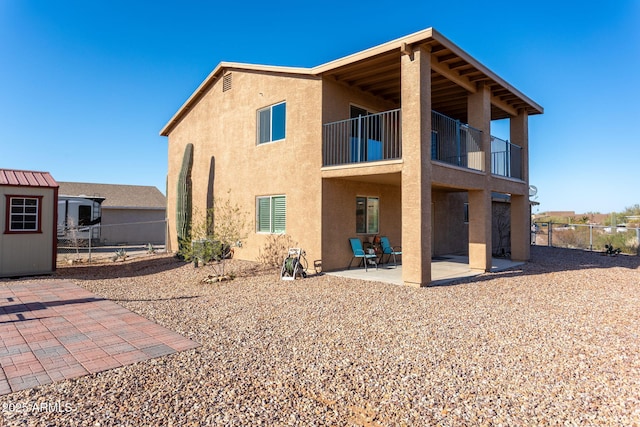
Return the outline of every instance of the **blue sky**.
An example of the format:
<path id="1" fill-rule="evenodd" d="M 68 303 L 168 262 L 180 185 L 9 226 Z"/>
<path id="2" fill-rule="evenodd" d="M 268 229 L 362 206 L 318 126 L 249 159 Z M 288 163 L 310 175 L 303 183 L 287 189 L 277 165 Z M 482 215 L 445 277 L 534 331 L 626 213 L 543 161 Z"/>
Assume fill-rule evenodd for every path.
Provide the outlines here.
<path id="1" fill-rule="evenodd" d="M 375 0 L 354 4 L 331 0 L 320 2 L 183 1 L 59 0 L 0 0 L 0 167 L 50 171 L 57 180 L 124 184 L 153 185 L 165 192 L 168 141 L 158 132 L 220 60 L 276 65 L 311 67 L 432 26 L 452 41 L 546 109 L 544 115 L 530 117 L 530 183 L 538 187 L 539 210 L 563 210 L 612 212 L 640 202 L 640 0 L 620 0 L 613 2 L 563 1 L 513 2 L 443 1 L 392 2 Z M 497 127 L 493 134 L 504 136 Z"/>

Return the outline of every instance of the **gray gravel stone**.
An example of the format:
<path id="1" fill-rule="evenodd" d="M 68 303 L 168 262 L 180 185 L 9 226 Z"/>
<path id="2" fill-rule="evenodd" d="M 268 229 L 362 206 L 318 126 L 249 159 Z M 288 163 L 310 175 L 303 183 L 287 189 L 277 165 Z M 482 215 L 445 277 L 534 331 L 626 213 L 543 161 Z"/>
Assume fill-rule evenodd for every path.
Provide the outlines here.
<path id="1" fill-rule="evenodd" d="M 2 396 L 4 425 L 63 426 L 215 425 L 234 426 L 421 426 L 640 425 L 640 257 L 611 257 L 577 251 L 532 247 L 532 261 L 518 270 L 486 275 L 444 286 L 419 289 L 326 276 L 280 282 L 277 272 L 266 270 L 252 263 L 232 260 L 230 267 L 238 276 L 236 280 L 206 285 L 200 281 L 212 272 L 207 267 L 196 269 L 165 255 L 107 265 L 64 267 L 56 273 L 143 316 L 201 343 L 202 347 L 116 369 Z M 58 401 L 61 411 L 16 411 L 16 404 L 48 404 Z"/>

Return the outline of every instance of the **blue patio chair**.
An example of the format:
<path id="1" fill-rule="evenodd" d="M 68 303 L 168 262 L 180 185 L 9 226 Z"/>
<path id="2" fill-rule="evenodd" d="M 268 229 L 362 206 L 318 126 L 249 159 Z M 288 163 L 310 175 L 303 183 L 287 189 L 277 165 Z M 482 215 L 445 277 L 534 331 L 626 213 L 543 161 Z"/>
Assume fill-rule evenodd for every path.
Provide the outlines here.
<path id="1" fill-rule="evenodd" d="M 394 265 L 397 268 L 397 264 L 396 255 L 402 255 L 402 251 L 400 246 L 391 246 L 388 237 L 382 236 L 380 240 L 382 251 L 381 261 L 383 261 L 384 256 L 387 255 L 387 264 L 393 255 Z"/>
<path id="2" fill-rule="evenodd" d="M 364 250 L 361 242 L 359 238 L 351 238 L 349 239 L 353 255 L 352 259 L 350 261 L 348 269 L 350 269 L 352 263 L 354 259 L 358 258 L 360 259 L 360 263 L 364 263 L 365 271 L 368 271 L 366 266 L 370 263 L 375 265 L 377 270 L 378 267 L 377 262 L 377 256 L 373 253 L 368 253 Z"/>

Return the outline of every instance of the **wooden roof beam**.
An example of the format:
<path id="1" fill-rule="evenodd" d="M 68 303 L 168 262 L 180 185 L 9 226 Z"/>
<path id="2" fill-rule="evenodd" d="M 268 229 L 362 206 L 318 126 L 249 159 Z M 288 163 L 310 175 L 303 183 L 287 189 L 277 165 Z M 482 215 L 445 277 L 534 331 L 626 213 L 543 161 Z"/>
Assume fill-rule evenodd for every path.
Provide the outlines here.
<path id="1" fill-rule="evenodd" d="M 359 79 L 345 79 L 346 82 L 361 86 L 369 86 L 377 84 L 383 84 L 386 82 L 395 84 L 400 85 L 400 80 L 401 78 L 399 74 L 391 73 L 384 73 L 380 74 L 372 75 L 368 77 Z"/>
<path id="2" fill-rule="evenodd" d="M 451 88 L 443 88 L 438 90 L 432 91 L 432 97 L 441 97 L 454 96 L 465 97 L 467 96 L 467 92 L 463 89 L 450 87 Z"/>
<path id="3" fill-rule="evenodd" d="M 464 61 L 465 60 L 462 60 L 448 64 L 449 68 L 452 70 L 456 70 L 460 68 L 467 67 L 469 66 L 468 62 Z"/>
<path id="4" fill-rule="evenodd" d="M 445 64 L 440 63 L 435 55 L 432 55 L 431 66 L 432 69 L 463 88 L 472 93 L 477 92 L 476 85 L 472 83 L 464 77 L 462 77 L 454 71 L 452 70 Z"/>
<path id="5" fill-rule="evenodd" d="M 367 67 L 362 67 L 358 69 L 353 69 L 353 71 L 342 71 L 335 74 L 338 79 L 347 80 L 354 80 L 359 78 L 366 77 L 376 74 L 381 74 L 386 72 L 393 71 L 396 69 L 400 70 L 399 64 L 396 62 L 382 65 Z"/>
<path id="6" fill-rule="evenodd" d="M 516 108 L 515 108 L 510 104 L 500 99 L 493 96 L 491 98 L 491 104 L 496 107 L 502 110 L 512 116 L 517 116 L 518 112 Z"/>
<path id="7" fill-rule="evenodd" d="M 387 53 L 386 55 L 382 55 L 353 63 L 345 65 L 328 73 L 340 76 L 361 72 L 363 70 L 369 70 L 393 64 L 399 67 L 398 57 Z"/>
<path id="8" fill-rule="evenodd" d="M 465 76 L 469 74 L 477 75 L 481 75 L 482 73 L 472 66 L 467 67 L 469 68 L 465 68 L 457 71 L 460 76 Z"/>
<path id="9" fill-rule="evenodd" d="M 432 79 L 431 87 L 434 88 L 447 87 L 451 87 L 453 86 L 460 87 L 450 80 L 443 77 L 442 78 L 436 79 Z"/>
<path id="10" fill-rule="evenodd" d="M 458 56 L 450 52 L 449 53 L 438 57 L 438 61 L 442 63 L 447 63 L 445 62 L 451 61 L 455 59 L 458 59 Z"/>

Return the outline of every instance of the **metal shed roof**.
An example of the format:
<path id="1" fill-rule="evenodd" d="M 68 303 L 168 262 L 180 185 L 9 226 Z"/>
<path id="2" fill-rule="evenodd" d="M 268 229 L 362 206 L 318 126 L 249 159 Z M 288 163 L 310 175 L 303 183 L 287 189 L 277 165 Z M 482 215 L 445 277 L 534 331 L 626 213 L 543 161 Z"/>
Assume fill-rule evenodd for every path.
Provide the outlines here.
<path id="1" fill-rule="evenodd" d="M 22 170 L 0 169 L 0 185 L 9 186 L 38 187 L 45 187 L 56 188 L 60 186 L 58 184 L 54 179 L 49 172 L 27 171 Z"/>

